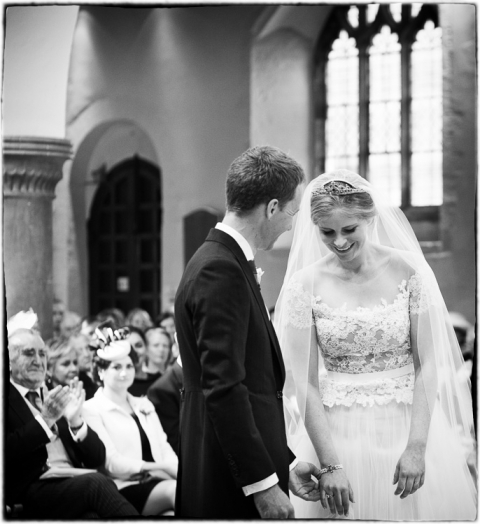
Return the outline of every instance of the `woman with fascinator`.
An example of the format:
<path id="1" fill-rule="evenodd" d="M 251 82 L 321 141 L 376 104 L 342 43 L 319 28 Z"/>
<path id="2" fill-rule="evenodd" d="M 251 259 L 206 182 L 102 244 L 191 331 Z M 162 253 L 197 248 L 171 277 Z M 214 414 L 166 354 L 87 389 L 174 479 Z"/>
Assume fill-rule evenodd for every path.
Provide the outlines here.
<path id="1" fill-rule="evenodd" d="M 384 206 L 370 184 L 357 174 L 346 170 L 339 170 L 316 177 L 307 187 L 299 211 L 285 279 L 276 307 L 275 325 L 287 368 L 287 380 L 284 391 L 289 438 L 294 452 L 319 466 L 322 472 L 319 483 L 321 502 L 303 504 L 294 500 L 296 516 L 302 518 L 330 518 L 336 514 L 363 520 L 471 520 L 476 519 L 475 446 L 471 397 L 468 383 L 458 378 L 463 359 L 445 304 L 434 275 L 426 261 L 410 225 L 400 210 Z"/>
<path id="2" fill-rule="evenodd" d="M 177 456 L 169 444 L 153 405 L 147 398 L 134 397 L 127 390 L 132 385 L 135 375 L 135 365 L 138 357 L 127 339 L 128 333 L 127 328 L 114 331 L 108 327 L 104 332 L 97 329 L 96 333 L 102 347 L 96 353 L 93 372 L 102 384 L 93 397 L 83 405 L 83 415 L 89 426 L 94 429 L 105 445 L 107 455 L 105 470 L 106 474 L 113 478 L 121 494 L 144 516 L 173 514 L 178 463 Z"/>

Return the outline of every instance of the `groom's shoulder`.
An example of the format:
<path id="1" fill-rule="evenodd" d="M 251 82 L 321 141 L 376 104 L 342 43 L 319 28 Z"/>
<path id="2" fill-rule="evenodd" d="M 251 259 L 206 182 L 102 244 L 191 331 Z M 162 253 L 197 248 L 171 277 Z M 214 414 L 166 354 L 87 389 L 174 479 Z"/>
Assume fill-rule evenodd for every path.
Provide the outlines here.
<path id="1" fill-rule="evenodd" d="M 210 267 L 223 266 L 229 266 L 234 265 L 235 267 L 239 266 L 238 260 L 233 251 L 226 244 L 214 240 L 210 240 L 207 238 L 203 244 L 198 249 L 191 258 L 185 269 L 185 273 L 191 275 L 195 274 L 202 270 Z"/>

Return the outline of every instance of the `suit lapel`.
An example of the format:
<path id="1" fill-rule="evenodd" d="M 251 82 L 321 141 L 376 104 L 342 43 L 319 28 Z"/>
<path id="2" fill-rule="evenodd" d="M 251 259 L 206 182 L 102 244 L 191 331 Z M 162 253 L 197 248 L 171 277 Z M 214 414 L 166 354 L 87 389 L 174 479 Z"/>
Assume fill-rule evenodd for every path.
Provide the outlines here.
<path id="1" fill-rule="evenodd" d="M 261 313 L 265 323 L 277 357 L 281 369 L 282 381 L 285 381 L 285 369 L 283 359 L 277 337 L 271 321 L 268 315 L 265 303 L 258 284 L 243 251 L 235 240 L 231 236 L 220 230 L 216 229 L 211 229 L 209 234 L 206 240 L 219 242 L 225 245 L 233 253 L 243 270 L 257 302 L 259 305 Z"/>
<path id="2" fill-rule="evenodd" d="M 11 409 L 16 412 L 17 416 L 25 423 L 26 423 L 35 417 L 28 406 L 22 396 L 16 388 L 10 382 L 9 396 L 10 394 L 10 400 L 9 404 Z"/>

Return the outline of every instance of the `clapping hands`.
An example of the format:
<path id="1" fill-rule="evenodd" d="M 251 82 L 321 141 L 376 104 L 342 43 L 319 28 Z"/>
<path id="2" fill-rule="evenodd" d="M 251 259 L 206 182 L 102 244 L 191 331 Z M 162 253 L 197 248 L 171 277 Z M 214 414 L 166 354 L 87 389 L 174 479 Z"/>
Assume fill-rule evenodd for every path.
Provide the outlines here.
<path id="1" fill-rule="evenodd" d="M 64 416 L 67 420 L 70 426 L 75 427 L 82 424 L 82 419 L 81 415 L 83 404 L 85 400 L 85 391 L 83 388 L 83 382 L 78 379 L 76 376 L 70 383 L 69 394 L 69 399 L 64 411 Z"/>
<path id="2" fill-rule="evenodd" d="M 42 417 L 49 426 L 53 426 L 59 418 L 63 416 L 66 407 L 70 400 L 70 390 L 69 386 L 64 386 L 58 385 L 46 394 L 44 400 L 41 412 Z"/>
<path id="3" fill-rule="evenodd" d="M 41 414 L 46 423 L 51 427 L 64 415 L 71 427 L 76 427 L 82 424 L 83 421 L 81 415 L 82 407 L 85 400 L 85 392 L 83 388 L 83 384 L 76 376 L 69 385 L 64 386 L 58 385 L 46 394 L 41 412 Z"/>

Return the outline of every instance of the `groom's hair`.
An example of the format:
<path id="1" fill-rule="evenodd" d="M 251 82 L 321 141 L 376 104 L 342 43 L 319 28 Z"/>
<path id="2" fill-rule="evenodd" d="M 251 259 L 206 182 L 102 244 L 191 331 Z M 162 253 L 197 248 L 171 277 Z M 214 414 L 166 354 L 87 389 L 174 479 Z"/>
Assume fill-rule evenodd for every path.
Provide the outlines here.
<path id="1" fill-rule="evenodd" d="M 233 161 L 227 173 L 226 188 L 226 197 L 227 211 L 231 211 L 241 215 L 249 212 L 260 204 L 267 203 L 277 198 L 281 209 L 294 198 L 296 188 L 305 181 L 305 174 L 299 163 L 279 149 L 271 146 L 257 146 L 249 149 Z"/>

